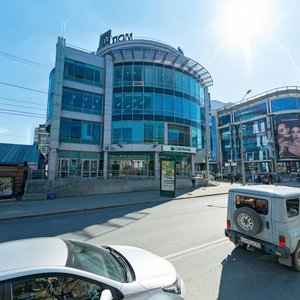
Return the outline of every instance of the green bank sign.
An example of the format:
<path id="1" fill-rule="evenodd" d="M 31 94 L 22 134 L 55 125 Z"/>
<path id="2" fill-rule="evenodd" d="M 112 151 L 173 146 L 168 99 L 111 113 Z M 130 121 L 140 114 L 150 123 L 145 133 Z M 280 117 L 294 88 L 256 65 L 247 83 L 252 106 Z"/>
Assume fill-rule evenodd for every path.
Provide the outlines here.
<path id="1" fill-rule="evenodd" d="M 185 153 L 196 153 L 196 148 L 191 147 L 177 146 L 170 146 L 165 145 L 163 146 L 163 150 L 164 152 L 168 152 Z"/>

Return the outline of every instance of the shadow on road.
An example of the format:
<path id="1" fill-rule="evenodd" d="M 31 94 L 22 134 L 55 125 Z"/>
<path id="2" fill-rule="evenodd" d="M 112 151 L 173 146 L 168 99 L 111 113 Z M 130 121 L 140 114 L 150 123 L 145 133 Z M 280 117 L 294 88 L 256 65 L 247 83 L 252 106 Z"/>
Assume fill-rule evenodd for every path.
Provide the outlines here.
<path id="1" fill-rule="evenodd" d="M 279 264 L 276 258 L 258 250 L 254 252 L 250 252 L 242 248 L 235 248 L 227 258 L 223 260 L 222 265 L 223 267 L 220 281 L 219 293 L 218 300 L 228 300 L 241 299 L 245 300 L 250 299 L 270 299 L 274 300 L 291 299 L 299 299 L 300 295 L 300 273 L 295 272 L 290 268 Z"/>
<path id="2" fill-rule="evenodd" d="M 147 216 L 149 214 L 144 209 L 152 208 L 167 202 L 165 200 L 162 202 L 158 202 L 139 204 L 113 208 L 109 208 L 70 214 L 44 217 L 29 219 L 0 222 L 0 242 L 34 237 L 53 236 L 63 235 L 69 233 L 75 233 L 82 240 L 88 240 L 93 238 L 102 236 L 113 231 L 129 225 Z M 119 219 L 118 222 L 113 219 Z"/>

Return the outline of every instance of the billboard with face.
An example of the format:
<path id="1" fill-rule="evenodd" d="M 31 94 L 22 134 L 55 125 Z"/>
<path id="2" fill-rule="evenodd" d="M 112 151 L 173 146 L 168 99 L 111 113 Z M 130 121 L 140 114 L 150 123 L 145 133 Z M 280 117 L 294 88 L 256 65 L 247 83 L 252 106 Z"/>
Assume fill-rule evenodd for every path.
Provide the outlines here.
<path id="1" fill-rule="evenodd" d="M 280 159 L 291 158 L 300 158 L 300 114 L 289 114 L 285 115 L 275 116 L 275 134 L 277 145 L 278 156 Z"/>

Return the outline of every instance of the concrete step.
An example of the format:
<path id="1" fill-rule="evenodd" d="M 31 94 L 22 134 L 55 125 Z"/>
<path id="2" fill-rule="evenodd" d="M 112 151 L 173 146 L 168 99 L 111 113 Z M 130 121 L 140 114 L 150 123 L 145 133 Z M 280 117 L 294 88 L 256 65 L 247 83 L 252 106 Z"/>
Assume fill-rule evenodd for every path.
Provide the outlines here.
<path id="1" fill-rule="evenodd" d="M 25 193 L 22 197 L 22 201 L 31 201 L 46 200 L 47 198 L 47 194 L 45 193 L 31 193 L 29 194 Z"/>

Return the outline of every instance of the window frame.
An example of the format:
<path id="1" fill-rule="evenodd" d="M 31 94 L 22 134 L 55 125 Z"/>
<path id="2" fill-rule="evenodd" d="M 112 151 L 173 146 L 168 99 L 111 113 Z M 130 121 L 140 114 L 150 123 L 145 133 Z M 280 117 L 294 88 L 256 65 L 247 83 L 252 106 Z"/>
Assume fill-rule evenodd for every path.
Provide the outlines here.
<path id="1" fill-rule="evenodd" d="M 245 195 L 239 194 L 237 194 L 235 198 L 235 208 L 237 209 L 241 207 L 247 207 L 251 208 L 257 212 L 258 214 L 263 215 L 269 215 L 269 201 L 266 199 L 262 198 L 258 198 L 254 196 Z M 248 200 L 249 203 L 253 198 L 253 202 L 254 202 L 252 206 L 248 205 L 237 205 L 238 197 L 240 197 L 244 198 L 243 201 Z M 265 212 L 261 210 L 257 210 L 257 204 L 256 206 L 257 201 L 265 201 L 267 204 L 266 208 L 266 212 Z M 263 209 L 262 206 L 261 209 Z"/>
<path id="2" fill-rule="evenodd" d="M 85 277 L 77 274 L 60 272 L 41 272 L 43 273 L 32 274 L 24 276 L 17 277 L 6 280 L 2 282 L 3 286 L 3 295 L 4 297 L 0 299 L 7 300 L 12 300 L 13 298 L 13 290 L 12 292 L 13 282 L 15 282 L 30 279 L 48 277 L 55 277 L 53 276 L 60 277 L 58 276 L 65 277 L 72 277 L 72 278 L 81 280 L 88 283 L 100 286 L 100 285 L 103 286 L 103 290 L 108 289 L 112 292 L 113 295 L 117 296 L 117 300 L 125 298 L 121 291 L 117 288 L 115 287 L 102 282 L 100 282 L 91 278 Z M 0 293 L 1 291 L 1 282 L 0 284 Z"/>

